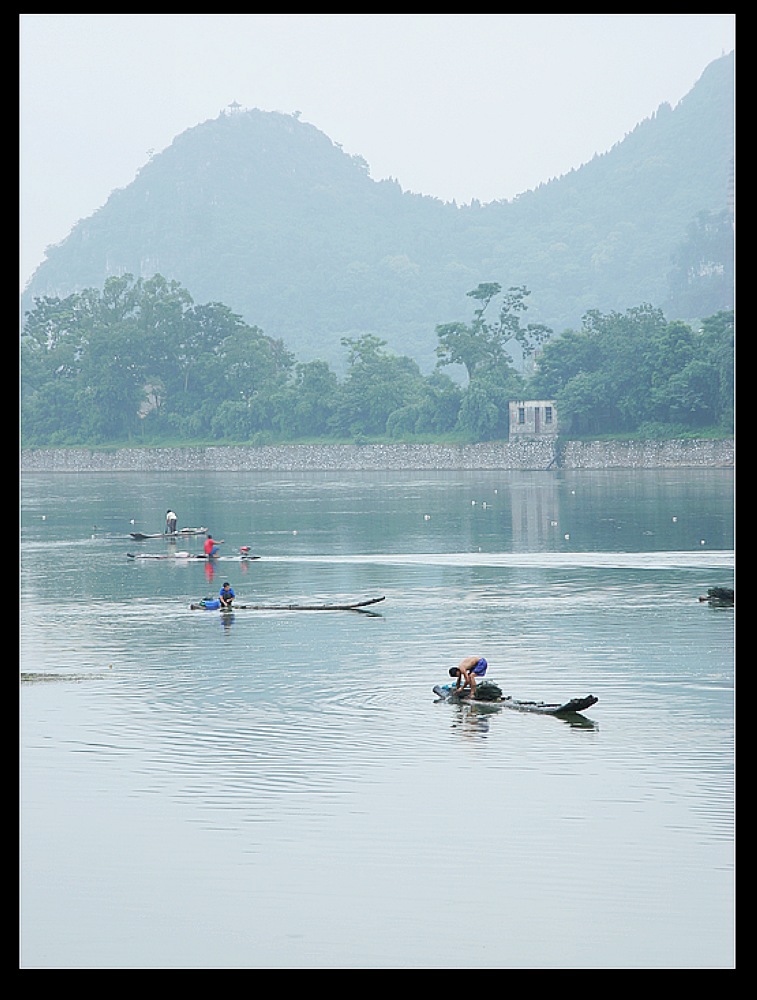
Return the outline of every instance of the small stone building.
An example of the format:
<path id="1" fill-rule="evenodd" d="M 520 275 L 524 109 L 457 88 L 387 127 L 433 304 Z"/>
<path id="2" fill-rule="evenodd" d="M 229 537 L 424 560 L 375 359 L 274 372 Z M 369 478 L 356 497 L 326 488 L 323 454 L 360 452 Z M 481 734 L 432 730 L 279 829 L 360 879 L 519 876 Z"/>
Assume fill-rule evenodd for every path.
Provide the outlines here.
<path id="1" fill-rule="evenodd" d="M 556 437 L 558 432 L 556 407 L 553 400 L 518 400 L 509 402 L 509 439 Z"/>

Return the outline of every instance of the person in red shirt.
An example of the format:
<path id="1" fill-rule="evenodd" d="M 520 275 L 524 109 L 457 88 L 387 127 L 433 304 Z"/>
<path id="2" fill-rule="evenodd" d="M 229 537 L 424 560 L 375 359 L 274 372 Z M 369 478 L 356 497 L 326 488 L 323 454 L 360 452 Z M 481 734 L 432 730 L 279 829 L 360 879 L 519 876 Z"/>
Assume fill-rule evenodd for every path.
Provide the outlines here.
<path id="1" fill-rule="evenodd" d="M 218 546 L 223 543 L 223 540 L 217 542 L 213 538 L 212 534 L 208 532 L 204 545 L 204 551 L 207 558 L 210 559 L 217 557 L 219 551 Z"/>

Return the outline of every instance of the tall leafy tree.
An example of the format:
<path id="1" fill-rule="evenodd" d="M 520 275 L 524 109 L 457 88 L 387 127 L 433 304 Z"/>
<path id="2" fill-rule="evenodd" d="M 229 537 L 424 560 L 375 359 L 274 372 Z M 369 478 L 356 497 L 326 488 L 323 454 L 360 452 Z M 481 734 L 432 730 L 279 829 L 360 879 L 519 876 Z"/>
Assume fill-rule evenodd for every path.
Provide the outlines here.
<path id="1" fill-rule="evenodd" d="M 485 440 L 508 437 L 509 399 L 520 394 L 523 381 L 514 368 L 512 355 L 507 351 L 507 345 L 514 342 L 518 344 L 523 357 L 529 357 L 552 333 L 544 324 L 521 325 L 521 314 L 527 310 L 526 299 L 530 293 L 525 286 L 514 286 L 503 292 L 499 283 L 483 283 L 466 294 L 478 303 L 471 324 L 455 323 L 438 326 L 437 366 L 463 364 L 469 377 L 459 412 L 458 428 L 472 440 Z M 486 311 L 500 295 L 497 313 L 490 320 Z"/>
<path id="2" fill-rule="evenodd" d="M 22 399 L 53 379 L 59 381 L 76 379 L 81 369 L 81 359 L 83 351 L 83 332 L 80 321 L 79 308 L 81 297 L 77 294 L 64 299 L 45 297 L 37 300 L 34 309 L 27 313 L 21 337 L 21 379 L 20 386 Z"/>
<path id="3" fill-rule="evenodd" d="M 716 418 L 720 426 L 733 432 L 735 397 L 735 327 L 733 310 L 723 310 L 705 319 L 702 324 L 702 351 L 710 366 L 713 380 L 717 383 L 717 395 Z"/>
<path id="4" fill-rule="evenodd" d="M 331 431 L 331 421 L 336 403 L 338 384 L 337 376 L 323 360 L 295 364 L 293 380 L 275 395 L 275 428 L 287 439 L 327 436 Z"/>
<path id="5" fill-rule="evenodd" d="M 418 435 L 428 434 L 437 435 L 452 432 L 457 424 L 463 393 L 460 387 L 447 375 L 439 371 L 434 371 L 423 380 L 419 397 L 416 402 L 410 402 L 393 413 L 387 422 L 387 429 L 391 436 L 398 437 L 409 434 Z"/>
<path id="6" fill-rule="evenodd" d="M 139 409 L 145 398 L 144 388 L 147 368 L 143 347 L 144 339 L 139 327 L 139 299 L 138 290 L 129 275 L 106 280 L 99 302 L 91 296 L 92 310 L 91 323 L 86 334 L 86 350 L 83 354 L 79 398 L 85 410 L 88 430 L 93 441 L 102 442 L 129 437 L 137 428 Z"/>
<path id="7" fill-rule="evenodd" d="M 503 292 L 499 283 L 482 283 L 466 294 L 480 304 L 475 308 L 473 320 L 468 324 L 457 322 L 436 326 L 438 342 L 436 350 L 438 366 L 460 364 L 465 367 L 469 382 L 473 382 L 480 371 L 511 367 L 513 359 L 506 349 L 506 344 L 512 341 L 518 342 L 524 355 L 530 354 L 551 335 L 551 330 L 542 324 L 521 325 L 520 316 L 527 308 L 525 300 L 530 293 L 525 286 L 510 287 L 502 296 L 496 316 L 490 320 L 486 314 L 488 307 Z"/>
<path id="8" fill-rule="evenodd" d="M 175 389 L 180 348 L 188 325 L 188 316 L 193 306 L 192 299 L 188 291 L 175 281 L 169 281 L 157 273 L 148 280 L 140 279 L 135 289 L 138 300 L 138 313 L 137 324 L 141 340 L 141 349 L 146 379 L 145 390 L 152 407 L 160 409 L 167 394 Z"/>
<path id="9" fill-rule="evenodd" d="M 294 358 L 281 341 L 268 337 L 258 328 L 241 324 L 232 336 L 226 337 L 219 346 L 219 356 L 223 369 L 227 398 L 236 403 L 242 403 L 247 407 L 251 432 L 273 429 L 274 423 L 274 395 L 285 385 L 294 364 Z"/>
<path id="10" fill-rule="evenodd" d="M 668 323 L 660 310 L 645 304 L 622 313 L 587 312 L 580 333 L 570 332 L 546 345 L 539 357 L 529 389 L 536 395 L 556 398 L 562 427 L 573 432 L 591 434 L 635 431 L 647 425 L 682 425 L 697 428 L 727 420 L 733 398 L 727 391 L 732 382 L 733 335 L 732 314 L 725 313 L 707 323 L 700 334 L 679 321 Z"/>
<path id="11" fill-rule="evenodd" d="M 340 385 L 332 425 L 337 433 L 351 436 L 368 435 L 381 435 L 386 432 L 388 419 L 394 411 L 416 400 L 421 392 L 422 377 L 417 364 L 409 358 L 396 356 L 385 351 L 386 342 L 370 333 L 357 338 L 343 338 L 342 343 L 348 350 L 348 370 L 344 382 Z"/>

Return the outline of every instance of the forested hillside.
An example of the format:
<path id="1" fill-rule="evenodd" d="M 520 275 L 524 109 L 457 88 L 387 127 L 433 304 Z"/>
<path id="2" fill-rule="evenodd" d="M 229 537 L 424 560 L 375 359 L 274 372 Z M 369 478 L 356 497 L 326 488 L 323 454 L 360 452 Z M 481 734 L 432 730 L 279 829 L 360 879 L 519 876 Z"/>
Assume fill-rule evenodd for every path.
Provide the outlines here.
<path id="1" fill-rule="evenodd" d="M 374 182 L 364 159 L 346 154 L 321 131 L 294 116 L 258 111 L 230 111 L 180 134 L 167 149 L 151 158 L 128 187 L 116 191 L 93 216 L 79 222 L 64 242 L 51 248 L 23 294 L 22 313 L 43 296 L 61 297 L 104 286 L 109 277 L 129 274 L 146 280 L 157 274 L 188 289 L 195 304 L 220 303 L 271 338 L 282 341 L 299 361 L 321 360 L 343 372 L 345 363 L 344 338 L 376 337 L 429 372 L 436 361 L 437 325 L 470 318 L 468 292 L 484 281 L 529 288 L 528 321 L 545 325 L 557 334 L 579 327 L 587 311 L 619 312 L 646 303 L 663 310 L 667 319 L 692 322 L 733 307 L 733 229 L 729 203 L 734 157 L 734 58 L 732 53 L 712 63 L 678 107 L 661 106 L 609 151 L 576 170 L 507 202 L 459 206 L 402 190 L 400 181 Z M 512 137 L 512 157 L 518 157 L 518 135 Z"/>

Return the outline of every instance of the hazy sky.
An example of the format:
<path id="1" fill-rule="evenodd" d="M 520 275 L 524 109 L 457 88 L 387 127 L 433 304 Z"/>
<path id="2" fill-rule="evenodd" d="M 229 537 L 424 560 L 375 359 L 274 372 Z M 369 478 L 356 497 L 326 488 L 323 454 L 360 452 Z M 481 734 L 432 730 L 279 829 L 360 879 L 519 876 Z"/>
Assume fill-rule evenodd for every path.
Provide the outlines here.
<path id="1" fill-rule="evenodd" d="M 674 106 L 690 91 L 709 63 L 735 48 L 735 14 L 220 14 L 19 14 L 20 276 L 22 288 L 43 259 L 45 247 L 63 241 L 77 222 L 100 208 L 114 189 L 128 186 L 152 153 L 163 151 L 183 130 L 214 117 L 234 100 L 249 110 L 296 112 L 351 154 L 363 156 L 375 180 L 393 176 L 404 189 L 462 203 L 512 198 L 605 152 L 666 101 Z"/>

